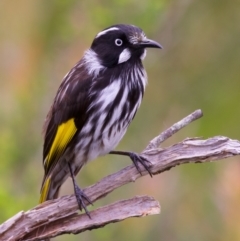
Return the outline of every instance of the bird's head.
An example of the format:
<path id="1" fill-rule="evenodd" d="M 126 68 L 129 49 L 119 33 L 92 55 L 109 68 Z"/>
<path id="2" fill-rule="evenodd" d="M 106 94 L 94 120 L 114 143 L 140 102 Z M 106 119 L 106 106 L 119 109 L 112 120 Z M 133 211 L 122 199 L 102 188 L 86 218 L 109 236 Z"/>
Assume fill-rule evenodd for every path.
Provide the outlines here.
<path id="1" fill-rule="evenodd" d="M 118 24 L 105 29 L 98 33 L 94 39 L 90 49 L 93 52 L 100 63 L 99 64 L 105 67 L 110 68 L 128 61 L 133 60 L 139 61 L 143 60 L 146 55 L 146 48 L 162 48 L 162 46 L 157 42 L 147 38 L 143 30 L 135 26 L 131 25 Z"/>

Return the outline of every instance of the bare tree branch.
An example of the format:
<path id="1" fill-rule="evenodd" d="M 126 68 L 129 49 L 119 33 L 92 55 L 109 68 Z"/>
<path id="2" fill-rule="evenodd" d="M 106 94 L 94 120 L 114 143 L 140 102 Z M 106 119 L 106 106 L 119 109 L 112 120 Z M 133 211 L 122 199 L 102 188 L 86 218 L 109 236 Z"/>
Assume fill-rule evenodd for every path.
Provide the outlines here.
<path id="1" fill-rule="evenodd" d="M 148 215 L 156 214 L 160 213 L 160 207 L 158 202 L 152 198 L 147 196 L 140 196 L 127 200 L 123 200 L 107 206 L 102 207 L 91 212 L 90 213 L 92 219 L 90 219 L 84 214 L 78 214 L 76 213 L 56 220 L 45 225 L 41 226 L 41 228 L 35 229 L 31 232 L 27 234 L 26 229 L 23 235 L 28 234 L 23 238 L 29 241 L 33 241 L 40 240 L 47 237 L 54 237 L 66 233 L 71 233 L 76 234 L 88 230 L 99 228 L 104 226 L 110 223 L 118 222 L 131 217 L 140 217 Z M 34 221 L 42 211 L 38 209 L 34 209 L 30 211 L 35 213 L 35 218 L 32 220 Z M 25 218 L 29 217 L 28 216 L 29 212 L 24 213 Z M 51 212 L 51 210 L 48 211 Z"/>
<path id="2" fill-rule="evenodd" d="M 189 115 L 173 125 L 169 128 L 163 132 L 158 136 L 151 140 L 149 144 L 145 149 L 145 151 L 147 150 L 154 149 L 158 148 L 160 144 L 177 132 L 192 122 L 202 117 L 203 115 L 202 111 L 201 110 L 197 110 L 195 111 Z"/>
<path id="3" fill-rule="evenodd" d="M 141 154 L 152 162 L 151 171 L 156 174 L 166 171 L 177 165 L 188 163 L 200 163 L 220 160 L 224 158 L 240 155 L 240 142 L 237 140 L 232 140 L 226 137 L 218 136 L 205 140 L 198 138 L 188 138 L 179 143 L 164 149 L 157 148 L 160 143 L 185 126 L 201 116 L 201 111 L 197 111 L 175 124 L 166 131 L 153 139 L 148 146 Z M 65 196 L 55 200 L 48 201 L 24 213 L 20 212 L 0 226 L 0 234 L 1 240 L 27 240 L 26 233 L 39 235 L 45 232 L 41 231 L 47 228 L 45 237 L 49 237 L 65 233 L 77 233 L 86 230 L 86 226 L 82 225 L 78 221 L 79 226 L 74 226 L 74 230 L 65 226 L 65 223 L 79 216 L 84 220 L 85 214 L 77 215 L 78 207 L 74 195 L 70 196 Z M 137 171 L 133 165 L 131 165 L 119 171 L 104 178 L 95 184 L 85 189 L 84 192 L 93 202 L 105 196 L 114 190 L 128 183 L 136 180 L 141 176 Z M 94 216 L 88 223 L 87 230 L 96 227 Z M 109 209 L 108 206 L 101 209 L 95 210 L 100 216 L 105 214 L 101 210 Z M 98 222 L 98 227 L 117 220 L 109 220 L 102 223 Z M 147 175 L 146 171 L 142 168 L 142 174 Z M 114 210 L 108 217 L 115 216 Z M 125 219 L 123 215 L 121 220 Z M 61 224 L 59 226 L 53 224 Z M 125 215 L 125 218 L 130 217 Z M 117 203 L 111 205 L 118 205 Z"/>

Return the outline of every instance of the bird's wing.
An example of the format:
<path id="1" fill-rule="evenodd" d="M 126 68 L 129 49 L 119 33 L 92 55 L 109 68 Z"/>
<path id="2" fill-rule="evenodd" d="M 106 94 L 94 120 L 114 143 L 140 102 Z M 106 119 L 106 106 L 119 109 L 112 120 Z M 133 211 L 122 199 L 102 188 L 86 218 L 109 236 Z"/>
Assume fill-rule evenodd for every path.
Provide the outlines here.
<path id="1" fill-rule="evenodd" d="M 52 107 L 46 119 L 45 126 L 45 132 L 43 152 L 43 161 L 45 172 L 45 176 L 43 180 L 43 184 L 45 182 L 46 178 L 57 163 L 59 159 L 63 154 L 76 134 L 82 127 L 86 119 L 86 114 L 88 107 L 90 103 L 88 96 L 89 90 L 91 86 L 92 80 L 85 70 L 81 66 L 78 68 L 73 68 L 65 78 L 60 86 Z"/>

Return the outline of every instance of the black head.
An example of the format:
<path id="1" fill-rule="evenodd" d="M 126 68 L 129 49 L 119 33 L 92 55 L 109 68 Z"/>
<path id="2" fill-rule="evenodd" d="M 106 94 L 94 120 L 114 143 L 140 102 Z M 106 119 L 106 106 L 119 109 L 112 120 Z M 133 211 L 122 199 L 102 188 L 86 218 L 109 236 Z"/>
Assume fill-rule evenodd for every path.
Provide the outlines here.
<path id="1" fill-rule="evenodd" d="M 148 39 L 143 31 L 139 28 L 135 26 L 131 25 L 117 24 L 119 25 L 114 25 L 110 27 L 103 30 L 97 34 L 91 46 L 91 50 L 95 52 L 102 65 L 106 67 L 113 67 L 117 65 L 125 62 L 131 60 L 141 61 L 145 57 L 146 53 L 145 48 L 163 48 L 160 44 L 152 40 Z"/>

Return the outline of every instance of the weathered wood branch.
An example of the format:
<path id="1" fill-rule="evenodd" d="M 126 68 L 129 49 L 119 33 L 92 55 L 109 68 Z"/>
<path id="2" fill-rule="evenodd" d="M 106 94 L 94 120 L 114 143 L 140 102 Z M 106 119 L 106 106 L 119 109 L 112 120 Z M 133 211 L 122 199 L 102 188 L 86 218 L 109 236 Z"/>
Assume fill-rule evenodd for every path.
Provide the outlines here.
<path id="1" fill-rule="evenodd" d="M 47 237 L 54 237 L 66 233 L 70 233 L 75 234 L 89 230 L 99 228 L 104 226 L 110 223 L 118 222 L 131 217 L 140 217 L 148 215 L 157 214 L 160 212 L 160 207 L 158 202 L 151 197 L 145 196 L 138 196 L 131 199 L 119 201 L 113 204 L 99 208 L 91 212 L 91 220 L 87 215 L 83 214 L 74 213 L 71 215 L 63 217 L 54 221 L 50 221 L 50 225 L 47 219 L 47 225 L 43 225 L 39 228 L 34 227 L 33 231 L 28 233 L 24 236 L 24 240 L 32 241 L 41 240 Z M 31 216 L 31 220 L 35 223 L 35 221 L 42 212 L 42 210 L 37 208 L 25 213 L 24 217 L 30 217 L 27 215 L 34 212 L 34 216 Z"/>
<path id="2" fill-rule="evenodd" d="M 144 151 L 151 150 L 149 149 L 154 149 L 158 148 L 160 144 L 177 132 L 192 122 L 202 117 L 203 115 L 202 111 L 201 110 L 197 110 L 192 113 L 178 122 L 174 124 L 166 130 L 161 133 L 150 141 L 148 146 L 146 147 Z"/>
<path id="3" fill-rule="evenodd" d="M 61 197 L 55 200 L 48 201 L 26 212 L 21 212 L 17 214 L 0 226 L 0 240 L 36 240 L 51 237 L 65 233 L 78 233 L 86 230 L 100 227 L 112 222 L 120 221 L 126 218 L 136 216 L 159 213 L 159 207 L 156 201 L 147 197 L 140 197 L 118 202 L 102 208 L 92 211 L 93 215 L 91 220 L 87 218 L 85 214 L 77 214 L 78 208 L 74 195 Z M 152 140 L 142 154 L 151 161 L 151 169 L 154 174 L 158 174 L 178 165 L 188 163 L 199 163 L 215 161 L 225 158 L 240 155 L 240 141 L 234 140 L 222 136 L 218 136 L 204 140 L 200 138 L 189 138 L 172 146 L 162 149 L 158 148 L 159 144 L 168 138 L 182 128 L 198 118 L 202 117 L 202 111 L 198 110 L 174 125 Z M 131 165 L 119 171 L 104 178 L 95 184 L 83 190 L 86 194 L 93 202 L 105 196 L 114 190 L 141 177 L 133 165 Z M 143 200 L 149 202 L 146 206 L 142 205 L 137 206 L 134 201 L 142 203 Z M 121 213 L 124 203 L 126 206 L 126 213 Z M 116 211 L 118 209 L 120 218 L 116 218 Z M 147 175 L 146 171 L 142 168 L 142 174 Z M 110 219 L 104 219 L 105 216 Z M 98 217 L 97 221 L 94 217 Z"/>

